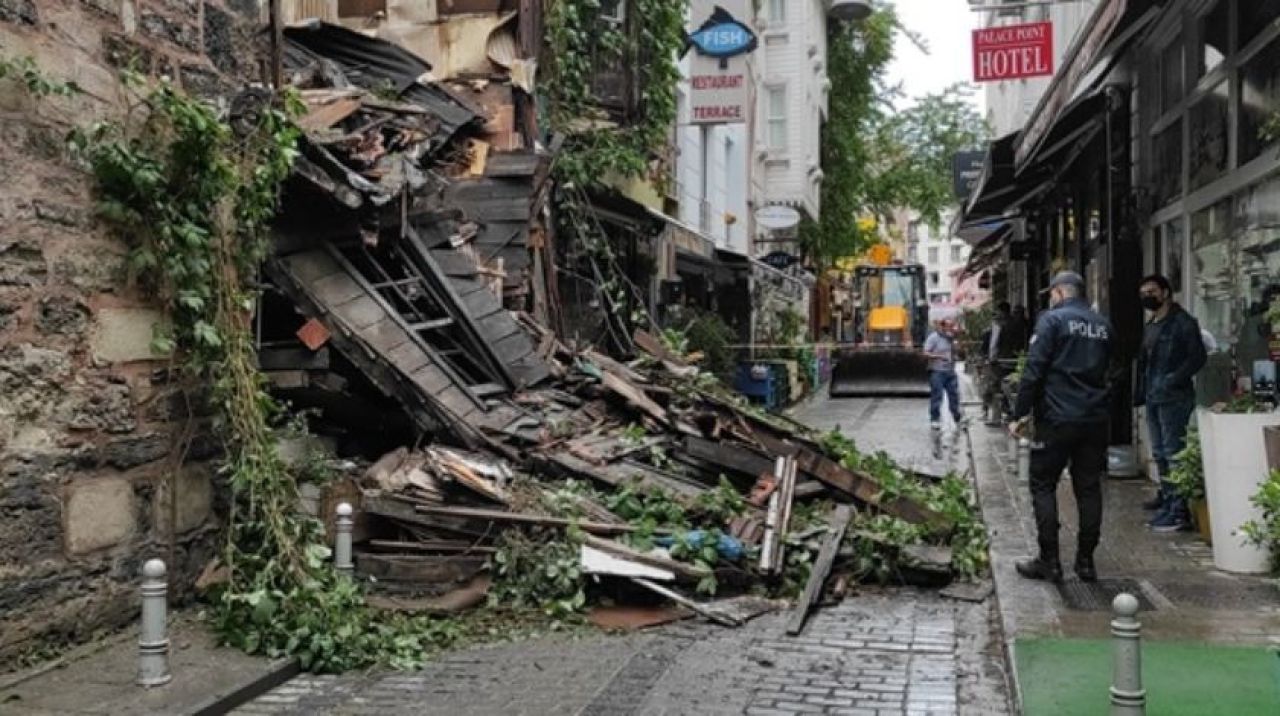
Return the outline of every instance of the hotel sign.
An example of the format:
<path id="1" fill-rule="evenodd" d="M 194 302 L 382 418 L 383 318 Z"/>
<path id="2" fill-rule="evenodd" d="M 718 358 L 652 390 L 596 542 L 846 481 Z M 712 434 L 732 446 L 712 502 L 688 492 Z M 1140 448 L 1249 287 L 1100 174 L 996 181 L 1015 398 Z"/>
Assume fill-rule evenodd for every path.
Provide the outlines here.
<path id="1" fill-rule="evenodd" d="M 691 16 L 695 24 L 687 29 L 686 53 L 691 51 L 689 66 L 689 122 L 693 124 L 725 124 L 746 123 L 749 114 L 750 90 L 748 55 L 756 49 L 758 42 L 756 35 L 746 23 L 751 16 L 748 0 L 693 0 Z"/>
<path id="2" fill-rule="evenodd" d="M 1032 23 L 985 28 L 973 31 L 973 69 L 975 82 L 999 81 L 1053 75 L 1053 27 L 1051 22 Z"/>

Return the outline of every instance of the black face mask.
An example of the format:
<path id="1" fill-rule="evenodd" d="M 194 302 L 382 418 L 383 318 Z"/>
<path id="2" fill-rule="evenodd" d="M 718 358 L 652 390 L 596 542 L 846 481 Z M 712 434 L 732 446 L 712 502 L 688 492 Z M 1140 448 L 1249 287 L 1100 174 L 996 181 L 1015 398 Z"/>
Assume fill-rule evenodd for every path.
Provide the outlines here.
<path id="1" fill-rule="evenodd" d="M 1141 304 L 1144 309 L 1151 311 L 1157 311 L 1163 306 L 1163 302 L 1158 297 L 1152 296 L 1143 296 L 1141 299 Z"/>

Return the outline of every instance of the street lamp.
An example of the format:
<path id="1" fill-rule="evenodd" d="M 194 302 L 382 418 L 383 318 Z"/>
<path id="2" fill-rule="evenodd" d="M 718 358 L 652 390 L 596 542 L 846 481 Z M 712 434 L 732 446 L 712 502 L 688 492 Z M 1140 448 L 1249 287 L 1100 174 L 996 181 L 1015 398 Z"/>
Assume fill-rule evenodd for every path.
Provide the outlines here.
<path id="1" fill-rule="evenodd" d="M 871 0 L 832 0 L 830 10 L 831 17 L 840 21 L 859 21 L 867 19 L 873 13 L 874 9 Z"/>

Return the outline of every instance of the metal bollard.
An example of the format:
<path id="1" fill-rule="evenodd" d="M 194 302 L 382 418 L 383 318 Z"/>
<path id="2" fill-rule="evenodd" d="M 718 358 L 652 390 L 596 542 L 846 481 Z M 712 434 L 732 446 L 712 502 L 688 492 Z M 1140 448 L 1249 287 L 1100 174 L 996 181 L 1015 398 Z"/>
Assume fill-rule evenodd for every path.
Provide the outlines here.
<path id="1" fill-rule="evenodd" d="M 1110 689 L 1111 716 L 1145 716 L 1145 690 L 1142 686 L 1140 624 L 1136 617 L 1139 607 L 1139 601 L 1131 594 L 1121 593 L 1113 601 L 1114 619 L 1110 622 L 1113 639 L 1113 683 Z"/>
<path id="2" fill-rule="evenodd" d="M 1018 447 L 1019 439 L 1010 435 L 1008 437 L 1008 472 L 1012 474 L 1017 474 L 1018 456 Z"/>
<path id="3" fill-rule="evenodd" d="M 1031 441 L 1025 438 L 1017 440 L 1017 474 L 1020 483 L 1029 483 L 1030 475 L 1031 451 Z"/>
<path id="4" fill-rule="evenodd" d="M 338 504 L 336 509 L 335 532 L 334 567 L 339 573 L 348 575 L 352 574 L 354 568 L 352 555 L 353 509 L 349 503 L 344 502 Z"/>
<path id="5" fill-rule="evenodd" d="M 141 621 L 139 640 L 139 662 L 137 682 L 140 686 L 149 687 L 164 685 L 171 680 L 169 665 L 169 641 L 166 634 L 167 622 L 167 590 L 166 567 L 162 560 L 152 559 L 143 564 L 142 573 L 143 579 L 141 589 L 142 598 Z"/>

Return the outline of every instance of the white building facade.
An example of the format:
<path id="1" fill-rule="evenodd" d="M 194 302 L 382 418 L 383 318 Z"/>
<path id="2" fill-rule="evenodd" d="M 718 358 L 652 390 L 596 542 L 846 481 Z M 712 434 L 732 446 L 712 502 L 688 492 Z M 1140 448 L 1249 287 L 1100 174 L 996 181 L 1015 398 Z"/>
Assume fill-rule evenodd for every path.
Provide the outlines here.
<path id="1" fill-rule="evenodd" d="M 968 261 L 971 248 L 964 240 L 952 234 L 949 230 L 953 217 L 952 212 L 943 215 L 942 220 L 936 229 L 916 216 L 909 217 L 906 230 L 907 252 L 908 261 L 922 264 L 925 269 L 927 294 L 931 304 L 948 304 L 952 302 L 956 274 Z"/>
<path id="2" fill-rule="evenodd" d="M 762 206 L 785 205 L 814 220 L 819 216 L 822 175 L 820 164 L 821 126 L 827 115 L 829 83 L 826 72 L 827 1 L 821 0 L 765 0 L 737 5 L 746 8 L 744 20 L 758 33 L 759 46 L 749 57 L 750 106 L 744 122 L 735 124 L 701 125 L 691 123 L 689 104 L 690 63 L 687 56 L 681 63 L 685 79 L 678 98 L 679 116 L 675 133 L 676 171 L 672 197 L 678 203 L 678 219 L 714 240 L 718 248 L 755 258 L 778 250 L 793 249 L 794 231 L 775 233 L 756 225 L 753 213 Z"/>
<path id="3" fill-rule="evenodd" d="M 985 10 L 980 13 L 982 27 L 996 27 L 1015 24 L 1050 21 L 1053 25 L 1054 69 L 1060 67 L 1077 34 L 1095 10 L 1099 0 L 1067 0 L 1056 4 L 1018 8 Z M 1002 136 L 1022 129 L 1050 84 L 1052 77 L 1035 77 L 1026 79 L 991 82 L 985 85 L 986 116 L 992 127 L 995 136 Z M 1001 4 L 1000 0 L 985 0 L 984 5 L 995 8 Z"/>

